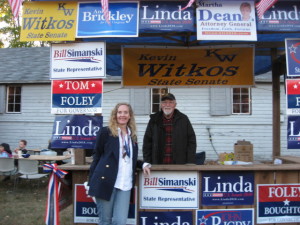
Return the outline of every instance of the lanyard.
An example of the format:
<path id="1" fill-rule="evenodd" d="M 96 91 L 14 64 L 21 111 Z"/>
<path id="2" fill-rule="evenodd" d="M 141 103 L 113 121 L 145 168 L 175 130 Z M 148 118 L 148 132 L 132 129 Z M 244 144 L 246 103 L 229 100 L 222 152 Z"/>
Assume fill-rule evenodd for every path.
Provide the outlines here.
<path id="1" fill-rule="evenodd" d="M 130 135 L 127 134 L 127 143 L 125 137 L 124 138 L 122 134 L 121 134 L 123 146 L 122 146 L 125 151 L 123 154 L 123 158 L 124 158 L 126 154 L 130 159 L 130 147 L 129 143 L 130 139 Z"/>

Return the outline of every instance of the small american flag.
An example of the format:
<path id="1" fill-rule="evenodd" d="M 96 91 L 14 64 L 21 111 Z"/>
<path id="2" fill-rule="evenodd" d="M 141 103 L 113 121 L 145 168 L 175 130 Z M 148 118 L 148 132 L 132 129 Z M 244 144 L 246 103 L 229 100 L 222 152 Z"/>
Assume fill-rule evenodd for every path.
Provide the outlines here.
<path id="1" fill-rule="evenodd" d="M 109 25 L 111 24 L 109 18 L 109 5 L 108 0 L 101 0 L 102 10 L 102 11 L 104 15 L 104 17 L 106 21 Z"/>
<path id="2" fill-rule="evenodd" d="M 259 19 L 261 19 L 262 18 L 264 13 L 278 1 L 279 0 L 259 0 L 261 1 L 256 4 L 256 8 Z"/>
<path id="3" fill-rule="evenodd" d="M 187 5 L 183 8 L 180 10 L 182 11 L 190 7 L 191 7 L 195 0 L 190 0 Z"/>
<path id="4" fill-rule="evenodd" d="M 10 4 L 13 15 L 15 18 L 18 17 L 20 8 L 21 5 L 23 0 L 8 0 L 9 4 Z"/>

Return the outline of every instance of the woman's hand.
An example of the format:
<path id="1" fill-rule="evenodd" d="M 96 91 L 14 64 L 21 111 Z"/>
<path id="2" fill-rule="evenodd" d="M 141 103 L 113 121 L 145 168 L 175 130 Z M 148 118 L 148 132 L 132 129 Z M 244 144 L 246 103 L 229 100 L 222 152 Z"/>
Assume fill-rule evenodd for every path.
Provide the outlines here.
<path id="1" fill-rule="evenodd" d="M 150 167 L 149 166 L 145 166 L 143 169 L 143 172 L 145 176 L 150 176 Z"/>

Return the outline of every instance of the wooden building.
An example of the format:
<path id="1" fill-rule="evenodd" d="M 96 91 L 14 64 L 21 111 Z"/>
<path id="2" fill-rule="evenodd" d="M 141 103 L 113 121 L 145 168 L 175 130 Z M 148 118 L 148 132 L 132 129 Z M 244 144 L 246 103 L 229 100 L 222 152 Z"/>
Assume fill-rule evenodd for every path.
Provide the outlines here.
<path id="1" fill-rule="evenodd" d="M 254 77 L 256 81 L 255 87 L 243 89 L 239 88 L 171 88 L 167 90 L 176 96 L 178 109 L 189 116 L 194 128 L 197 139 L 197 152 L 205 151 L 207 160 L 217 160 L 217 153 L 232 152 L 237 141 L 245 139 L 254 145 L 254 160 L 271 160 L 273 143 L 272 130 L 272 84 L 271 73 Z M 50 48 L 46 47 L 37 48 L 13 48 L 0 49 L 0 142 L 8 142 L 13 150 L 21 139 L 27 139 L 29 148 L 47 148 L 48 141 L 51 137 L 53 123 L 55 115 L 51 115 L 51 83 L 49 79 L 50 61 Z M 140 157 L 142 157 L 142 140 L 151 112 L 157 108 L 157 96 L 160 90 L 153 90 L 149 88 L 137 89 L 122 88 L 120 76 L 107 76 L 104 82 L 103 107 L 104 125 L 106 125 L 112 108 L 119 102 L 129 102 L 134 107 L 138 129 L 138 138 L 140 149 Z M 286 99 L 284 84 L 281 81 L 280 100 L 281 104 L 280 117 L 281 137 L 280 143 L 281 155 L 297 155 L 299 150 L 287 150 L 287 121 L 285 105 Z M 239 102 L 234 107 L 233 98 L 248 98 L 246 102 Z"/>

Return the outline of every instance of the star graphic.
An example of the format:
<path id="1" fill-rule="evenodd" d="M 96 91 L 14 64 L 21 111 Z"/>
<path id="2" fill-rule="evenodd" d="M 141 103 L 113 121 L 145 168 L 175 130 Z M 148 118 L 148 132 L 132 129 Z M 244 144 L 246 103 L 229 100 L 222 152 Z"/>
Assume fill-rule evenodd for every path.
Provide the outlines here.
<path id="1" fill-rule="evenodd" d="M 288 47 L 290 51 L 290 53 L 296 53 L 296 49 L 298 48 L 293 45 L 290 46 L 292 47 Z"/>
<path id="2" fill-rule="evenodd" d="M 97 84 L 93 83 L 90 85 L 94 88 L 96 85 Z"/>
<path id="3" fill-rule="evenodd" d="M 290 202 L 287 198 L 284 202 L 283 200 L 284 204 L 285 205 L 289 205 Z"/>
<path id="4" fill-rule="evenodd" d="M 297 89 L 298 88 L 297 84 L 295 84 L 293 85 L 294 89 Z"/>
<path id="5" fill-rule="evenodd" d="M 65 85 L 61 84 L 59 86 L 60 88 L 64 88 L 62 87 Z"/>
<path id="6" fill-rule="evenodd" d="M 207 217 L 206 219 L 203 215 L 202 218 L 199 219 L 200 222 L 199 225 L 206 225 L 206 221 L 209 219 Z"/>

